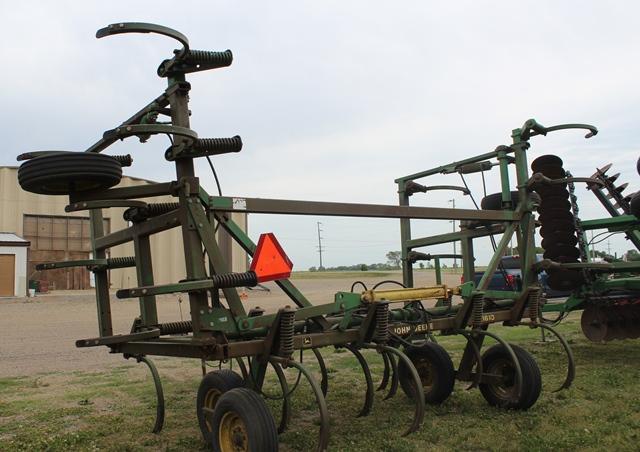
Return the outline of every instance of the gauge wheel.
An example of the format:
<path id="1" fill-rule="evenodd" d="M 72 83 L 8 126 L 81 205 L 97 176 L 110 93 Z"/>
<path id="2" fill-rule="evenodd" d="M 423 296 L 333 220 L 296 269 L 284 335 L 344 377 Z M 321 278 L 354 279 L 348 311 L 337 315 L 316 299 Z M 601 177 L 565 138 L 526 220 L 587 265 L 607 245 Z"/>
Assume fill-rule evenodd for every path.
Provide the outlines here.
<path id="1" fill-rule="evenodd" d="M 455 371 L 451 358 L 445 349 L 441 346 L 433 342 L 427 342 L 420 346 L 414 346 L 406 348 L 405 353 L 414 365 L 422 382 L 426 403 L 435 405 L 444 402 L 452 393 L 455 381 Z M 409 399 L 415 397 L 415 385 L 408 367 L 401 359 L 398 365 L 398 376 L 401 387 Z"/>
<path id="2" fill-rule="evenodd" d="M 630 213 L 637 217 L 640 218 L 640 192 L 637 192 L 632 198 L 630 202 Z"/>
<path id="3" fill-rule="evenodd" d="M 527 410 L 537 401 L 541 391 L 541 376 L 539 367 L 532 356 L 525 350 L 515 345 L 510 345 L 518 360 L 522 373 L 522 388 L 520 392 L 516 380 L 515 366 L 510 355 L 505 347 L 499 344 L 491 347 L 483 354 L 483 375 L 490 375 L 497 378 L 488 383 L 480 383 L 479 388 L 486 401 L 493 406 L 510 409 Z"/>
<path id="4" fill-rule="evenodd" d="M 18 181 L 23 190 L 34 193 L 50 195 L 68 195 L 74 193 L 108 189 L 118 184 L 122 177 L 122 167 L 119 161 L 113 157 L 105 154 L 80 152 L 57 152 L 33 158 L 24 162 L 18 169 Z"/>
<path id="5" fill-rule="evenodd" d="M 199 426 L 204 439 L 210 445 L 213 439 L 213 429 L 211 421 L 211 415 L 218 401 L 223 394 L 232 389 L 244 386 L 244 381 L 242 377 L 230 369 L 221 369 L 207 373 L 203 378 L 200 384 L 197 394 L 196 409 Z"/>
<path id="6" fill-rule="evenodd" d="M 499 192 L 488 195 L 482 199 L 480 205 L 482 210 L 502 210 L 502 192 Z M 515 210 L 519 202 L 519 195 L 518 191 L 512 191 L 511 194 L 512 204 L 512 208 L 509 210 Z M 532 200 L 540 205 L 540 198 L 538 194 L 534 193 L 530 193 L 529 195 Z"/>
<path id="7" fill-rule="evenodd" d="M 272 452 L 278 450 L 278 439 L 276 427 L 273 416 L 268 406 L 259 394 L 248 388 L 235 388 L 224 393 L 219 399 L 215 407 L 211 420 L 214 431 L 212 445 L 215 452 Z"/>

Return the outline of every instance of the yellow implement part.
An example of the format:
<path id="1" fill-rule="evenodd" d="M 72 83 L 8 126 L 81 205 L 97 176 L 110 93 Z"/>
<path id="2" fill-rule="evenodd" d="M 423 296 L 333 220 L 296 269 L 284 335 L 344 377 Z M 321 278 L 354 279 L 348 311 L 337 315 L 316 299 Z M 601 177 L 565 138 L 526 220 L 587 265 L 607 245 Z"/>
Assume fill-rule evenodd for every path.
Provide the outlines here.
<path id="1" fill-rule="evenodd" d="M 458 286 L 454 288 L 449 288 L 445 285 L 428 287 L 400 289 L 378 291 L 370 290 L 361 293 L 361 301 L 371 303 L 382 301 L 393 302 L 400 302 L 414 300 L 448 298 L 452 295 L 460 293 Z"/>

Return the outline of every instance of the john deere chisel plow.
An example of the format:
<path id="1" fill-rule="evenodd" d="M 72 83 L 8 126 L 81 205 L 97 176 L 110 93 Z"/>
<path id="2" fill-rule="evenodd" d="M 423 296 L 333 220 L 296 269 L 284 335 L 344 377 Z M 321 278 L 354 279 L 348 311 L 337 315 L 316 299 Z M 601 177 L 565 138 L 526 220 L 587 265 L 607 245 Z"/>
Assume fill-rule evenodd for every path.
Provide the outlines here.
<path id="1" fill-rule="evenodd" d="M 325 397 L 330 389 L 328 374 L 321 350 L 325 347 L 344 348 L 355 356 L 366 378 L 366 397 L 358 416 L 370 414 L 376 389 L 363 349 L 377 351 L 385 365 L 379 390 L 388 389 L 386 398 L 393 396 L 399 387 L 416 405 L 406 435 L 419 429 L 425 415 L 425 403 L 442 404 L 451 393 L 456 379 L 469 382 L 469 388 L 477 387 L 490 405 L 525 410 L 535 403 L 541 391 L 540 369 L 530 354 L 487 330 L 490 323 L 545 328 L 557 334 L 570 359 L 564 389 L 570 385 L 575 373 L 569 347 L 552 328 L 539 322 L 540 288 L 531 274 L 524 274 L 524 289 L 497 298 L 485 289 L 486 279 L 477 288 L 471 280 L 458 286 L 413 287 L 410 263 L 424 258 L 447 259 L 453 256 L 422 254 L 412 249 L 450 239 L 461 240 L 465 277 L 473 274 L 473 239 L 490 234 L 504 234 L 489 267 L 496 269 L 499 253 L 515 233 L 526 262 L 530 263 L 536 201 L 528 196 L 525 153 L 529 137 L 544 130 L 533 122 L 520 129 L 512 146 L 435 172 L 465 172 L 488 165 L 483 160 L 496 157 L 505 178 L 507 165 L 517 163 L 520 204 L 507 189 L 496 207 L 486 210 L 408 207 L 409 195 L 428 189 L 413 182 L 417 175 L 399 179 L 401 206 L 355 204 L 212 196 L 204 190 L 194 172 L 194 159 L 241 151 L 241 138 L 201 138 L 190 128 L 189 95 L 191 86 L 185 79 L 185 74 L 230 66 L 233 53 L 192 50 L 186 37 L 175 30 L 153 24 L 119 23 L 97 31 L 98 38 L 127 33 L 156 33 L 176 39 L 183 46 L 159 66 L 157 73 L 169 83 L 163 93 L 82 152 L 40 151 L 20 155 L 19 181 L 24 190 L 50 195 L 69 195 L 68 212 L 89 211 L 93 252 L 91 260 L 46 263 L 40 269 L 86 266 L 95 274 L 99 337 L 76 341 L 78 347 L 107 346 L 111 352 L 146 363 L 151 369 L 159 399 L 154 433 L 161 430 L 165 413 L 162 386 L 150 355 L 196 358 L 208 363 L 237 361 L 239 373 L 226 369 L 205 373 L 196 396 L 197 419 L 204 438 L 215 450 L 276 451 L 279 434 L 287 429 L 295 387 L 289 387 L 284 369 L 292 368 L 309 382 L 319 409 L 318 451 L 329 446 L 329 418 Z M 392 218 L 401 219 L 404 250 L 404 282 L 390 289 L 377 286 L 357 292 L 339 292 L 326 304 L 312 305 L 288 278 L 293 266 L 272 234 L 263 234 L 256 245 L 232 219 L 229 212 Z M 163 157 L 176 166 L 176 180 L 131 187 L 118 187 L 124 166 L 132 165 L 131 157 L 102 154 L 116 141 L 136 137 L 143 143 L 158 135 L 167 135 L 171 142 Z M 150 237 L 171 228 L 181 228 L 186 266 L 185 279 L 172 284 L 154 284 Z M 138 298 L 140 311 L 129 333 L 113 334 L 108 277 L 109 269 L 136 267 L 138 286 L 117 291 L 117 298 Z M 272 314 L 245 309 L 237 288 L 254 286 L 265 281 L 274 281 L 292 301 Z M 426 239 L 410 239 L 409 220 L 456 220 L 466 222 L 461 233 Z M 188 293 L 191 320 L 159 323 L 155 297 L 175 293 Z M 232 274 L 216 239 L 216 228 L 221 227 L 252 257 L 250 271 Z M 281 388 L 282 411 L 277 422 L 262 397 L 266 372 L 274 371 Z M 431 339 L 435 333 L 464 336 L 467 346 L 456 371 L 448 353 Z M 125 207 L 126 229 L 104 233 L 103 209 Z M 134 256 L 122 258 L 108 258 L 109 248 L 133 242 Z M 319 381 L 297 355 L 304 351 L 312 353 L 321 373 Z M 176 202 L 153 203 L 151 198 L 172 195 Z M 486 337 L 493 338 L 497 344 L 480 353 Z"/>

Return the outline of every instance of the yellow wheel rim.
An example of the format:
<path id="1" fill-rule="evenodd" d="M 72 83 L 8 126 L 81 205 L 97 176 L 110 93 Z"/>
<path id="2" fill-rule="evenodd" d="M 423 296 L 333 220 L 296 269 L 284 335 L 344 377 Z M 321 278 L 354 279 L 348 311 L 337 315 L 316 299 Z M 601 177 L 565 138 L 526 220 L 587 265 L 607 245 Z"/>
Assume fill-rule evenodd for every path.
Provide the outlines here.
<path id="1" fill-rule="evenodd" d="M 215 389 L 210 389 L 206 394 L 204 400 L 203 406 L 208 409 L 213 410 L 218 400 L 222 394 L 221 390 Z M 211 416 L 205 416 L 205 421 L 207 428 L 210 432 L 214 430 L 213 429 L 209 419 Z"/>
<path id="2" fill-rule="evenodd" d="M 232 411 L 225 413 L 221 419 L 219 427 L 219 444 L 222 452 L 249 452 L 249 445 L 247 429 L 245 424 L 239 415 Z"/>
<path id="3" fill-rule="evenodd" d="M 429 359 L 420 357 L 412 361 L 417 371 L 419 376 L 425 393 L 428 393 L 432 388 L 434 384 L 435 376 L 433 365 Z"/>

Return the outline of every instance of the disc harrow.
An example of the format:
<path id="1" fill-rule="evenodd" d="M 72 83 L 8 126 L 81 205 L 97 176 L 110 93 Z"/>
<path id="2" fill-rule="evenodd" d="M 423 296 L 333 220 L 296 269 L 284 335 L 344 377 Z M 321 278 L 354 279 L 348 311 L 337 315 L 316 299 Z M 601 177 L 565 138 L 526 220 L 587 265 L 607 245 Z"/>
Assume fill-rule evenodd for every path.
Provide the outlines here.
<path id="1" fill-rule="evenodd" d="M 515 409 L 529 409 L 540 395 L 540 371 L 532 355 L 487 329 L 496 322 L 511 327 L 544 327 L 563 340 L 553 328 L 540 322 L 540 286 L 533 274 L 533 212 L 540 202 L 527 188 L 526 153 L 529 137 L 564 128 L 586 128 L 596 134 L 591 126 L 569 125 L 544 128 L 532 119 L 514 133 L 512 146 L 499 146 L 494 152 L 398 179 L 400 206 L 282 200 L 208 195 L 195 173 L 194 159 L 242 151 L 241 138 L 200 138 L 190 125 L 188 73 L 231 66 L 233 53 L 192 50 L 185 35 L 164 26 L 142 23 L 116 23 L 97 31 L 97 38 L 130 33 L 154 33 L 176 39 L 182 46 L 158 66 L 157 75 L 167 79 L 167 89 L 120 125 L 105 132 L 99 140 L 81 152 L 40 151 L 23 154 L 18 178 L 24 190 L 69 197 L 68 211 L 89 211 L 91 227 L 92 260 L 41 263 L 38 270 L 87 266 L 94 274 L 99 336 L 76 341 L 78 347 L 106 346 L 111 351 L 147 364 L 152 374 L 158 399 L 155 434 L 163 427 L 165 402 L 160 377 L 149 356 L 169 356 L 201 360 L 204 373 L 196 397 L 196 416 L 204 441 L 215 450 L 276 451 L 279 434 L 291 427 L 292 400 L 299 385 L 306 381 L 315 396 L 319 417 L 316 450 L 323 451 L 330 447 L 329 412 L 325 396 L 332 390 L 322 348 L 346 349 L 356 360 L 364 376 L 364 400 L 355 416 L 371 415 L 377 392 L 365 350 L 378 353 L 385 367 L 377 391 L 386 391 L 385 400 L 397 395 L 399 387 L 414 402 L 413 414 L 404 435 L 417 431 L 423 423 L 427 404 L 442 404 L 450 396 L 456 380 L 468 382 L 492 405 Z M 338 292 L 327 303 L 313 304 L 289 281 L 292 265 L 273 233 L 262 234 L 257 244 L 231 219 L 230 212 L 387 218 L 400 219 L 404 281 L 385 281 L 360 291 Z M 499 165 L 504 189 L 501 196 L 492 198 L 491 209 L 451 209 L 409 206 L 409 196 L 434 190 L 454 190 L 472 196 L 467 186 L 422 186 L 413 180 L 434 174 L 486 172 Z M 135 137 L 143 144 L 157 135 L 170 135 L 172 143 L 163 156 L 176 168 L 176 180 L 131 187 L 119 186 L 121 167 L 132 164 L 131 158 L 114 158 L 102 153 L 117 141 Z M 551 180 L 551 189 L 540 188 L 549 258 L 559 258 L 559 265 L 572 264 L 574 254 L 563 182 L 555 185 L 565 174 L 555 158 L 540 166 L 543 184 Z M 488 289 L 487 276 L 475 285 L 473 239 L 502 234 L 486 273 L 494 272 L 512 237 L 517 236 L 523 258 L 522 286 L 503 294 Z M 181 228 L 185 255 L 186 279 L 171 284 L 156 284 L 153 276 L 150 237 L 171 228 Z M 138 285 L 115 292 L 118 299 L 138 298 L 141 314 L 133 320 L 129 333 L 113 332 L 108 270 L 135 265 Z M 291 301 L 271 314 L 259 309 L 246 310 L 237 289 L 254 286 L 272 280 Z M 191 319 L 161 323 L 157 316 L 156 295 L 188 293 Z M 220 227 L 252 258 L 250 271 L 232 273 L 215 237 Z M 461 232 L 423 238 L 410 237 L 410 220 L 455 220 L 461 223 Z M 467 344 L 457 369 L 445 349 L 435 342 L 435 334 L 464 336 Z M 420 260 L 435 260 L 436 285 L 414 288 L 412 264 Z M 465 282 L 454 286 L 443 285 L 440 262 L 444 259 L 462 259 Z M 107 234 L 103 228 L 103 209 L 123 208 L 128 227 Z M 461 254 L 424 254 L 413 249 L 452 241 L 461 242 Z M 132 242 L 136 255 L 121 259 L 107 258 L 109 248 Z M 510 192 L 507 165 L 516 165 L 518 184 L 517 197 Z M 304 359 L 304 352 L 310 350 L 321 372 L 319 383 Z M 264 383 L 270 368 L 275 374 L 280 390 L 274 396 Z M 561 341 L 569 358 L 568 377 L 562 387 L 569 387 L 574 373 L 572 354 L 566 341 Z M 281 399 L 278 424 L 264 399 Z M 207 370 L 213 364 L 236 363 L 241 373 L 228 369 Z M 148 198 L 174 196 L 172 203 L 148 202 Z M 289 370 L 298 374 L 292 386 L 285 375 Z M 486 338 L 497 343 L 482 353 Z M 401 286 L 382 290 L 383 283 Z M 161 114 L 168 122 L 156 121 Z M 55 171 L 68 166 L 74 170 Z"/>

